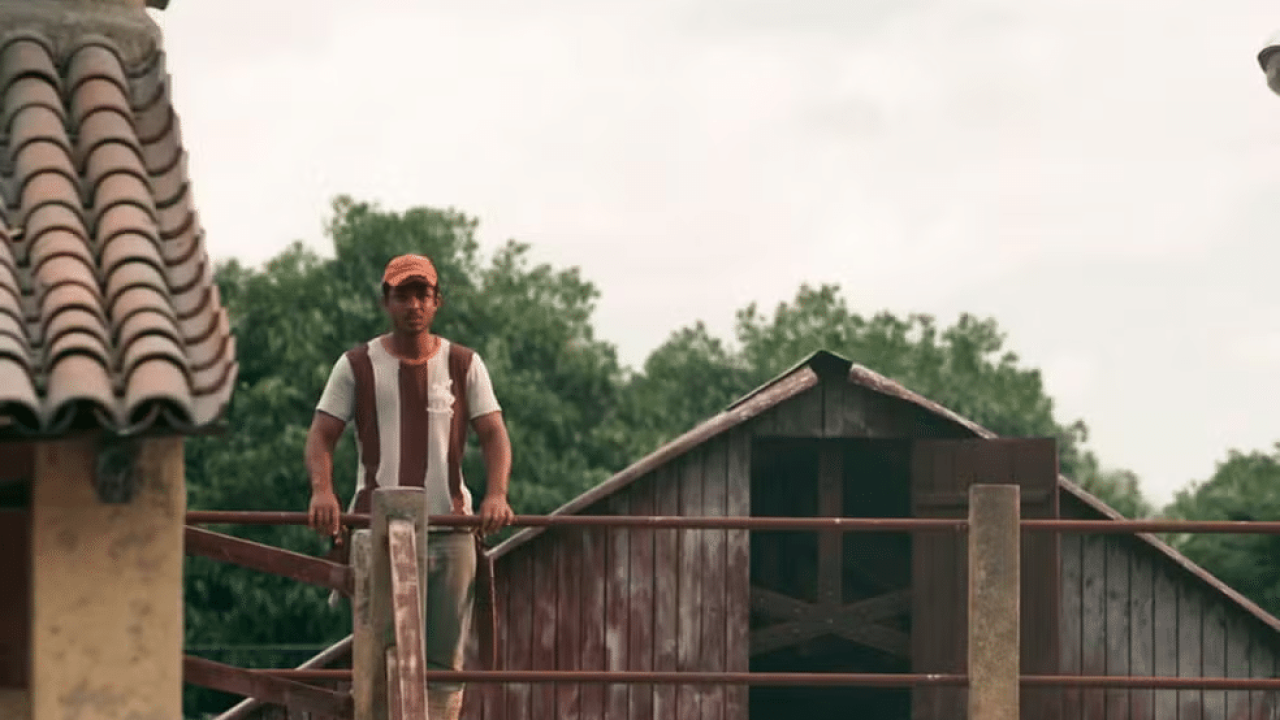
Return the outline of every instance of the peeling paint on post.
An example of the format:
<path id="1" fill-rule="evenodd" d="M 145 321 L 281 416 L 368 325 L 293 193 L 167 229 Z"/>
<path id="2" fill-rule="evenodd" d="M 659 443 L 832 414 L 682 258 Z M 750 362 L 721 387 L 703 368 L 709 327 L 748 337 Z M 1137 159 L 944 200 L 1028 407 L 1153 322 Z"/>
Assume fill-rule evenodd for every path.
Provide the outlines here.
<path id="1" fill-rule="evenodd" d="M 370 616 L 371 656 L 377 664 L 372 673 L 369 695 L 373 720 L 386 720 L 391 716 L 388 711 L 388 695 L 389 687 L 386 663 L 387 651 L 395 646 L 395 628 L 392 604 L 392 581 L 388 529 L 390 519 L 412 520 L 415 532 L 420 597 L 425 602 L 427 523 L 425 495 L 421 488 L 379 488 L 373 492 L 372 504 L 370 553 L 372 560 L 371 564 L 369 618 Z"/>
<path id="2" fill-rule="evenodd" d="M 993 485 L 975 484 L 970 489 L 969 558 L 969 606 L 968 671 L 970 680 L 969 703 L 969 720 L 1019 720 L 1020 630 L 1020 488 L 1016 485 Z"/>
<path id="3" fill-rule="evenodd" d="M 377 651 L 371 624 L 371 578 L 372 568 L 371 545 L 371 531 L 366 528 L 352 532 L 351 561 L 354 576 L 352 604 L 353 624 L 352 664 L 353 670 L 352 692 L 354 720 L 373 720 L 373 703 L 374 681 L 377 665 Z"/>

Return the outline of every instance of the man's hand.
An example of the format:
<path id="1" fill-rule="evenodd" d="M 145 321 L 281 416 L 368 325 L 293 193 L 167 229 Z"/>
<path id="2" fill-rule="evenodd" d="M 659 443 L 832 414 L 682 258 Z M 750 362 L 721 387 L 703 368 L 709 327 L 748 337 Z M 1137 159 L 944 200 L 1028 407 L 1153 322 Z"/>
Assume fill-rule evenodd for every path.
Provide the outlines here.
<path id="1" fill-rule="evenodd" d="M 505 496 L 490 495 L 485 498 L 481 504 L 478 515 L 481 519 L 480 531 L 482 535 L 489 535 L 512 523 L 516 517 Z"/>
<path id="2" fill-rule="evenodd" d="M 335 494 L 330 490 L 329 492 L 317 492 L 312 494 L 308 514 L 309 526 L 318 533 L 330 537 L 338 536 L 340 523 L 340 507 Z"/>

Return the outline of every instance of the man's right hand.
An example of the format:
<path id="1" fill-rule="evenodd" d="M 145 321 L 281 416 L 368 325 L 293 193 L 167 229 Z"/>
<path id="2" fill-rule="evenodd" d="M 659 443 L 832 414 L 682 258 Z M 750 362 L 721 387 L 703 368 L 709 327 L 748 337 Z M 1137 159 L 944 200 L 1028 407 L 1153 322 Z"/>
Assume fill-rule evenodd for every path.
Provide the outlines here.
<path id="1" fill-rule="evenodd" d="M 331 490 L 329 492 L 312 493 L 308 514 L 309 526 L 318 533 L 330 537 L 338 536 L 340 523 L 340 507 L 336 496 Z"/>

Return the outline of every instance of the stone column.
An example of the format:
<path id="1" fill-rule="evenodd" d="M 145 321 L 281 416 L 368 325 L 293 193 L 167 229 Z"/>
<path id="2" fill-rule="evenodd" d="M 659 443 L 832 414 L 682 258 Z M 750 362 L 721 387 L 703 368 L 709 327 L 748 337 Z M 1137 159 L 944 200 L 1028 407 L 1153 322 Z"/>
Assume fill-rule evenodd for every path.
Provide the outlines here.
<path id="1" fill-rule="evenodd" d="M 968 640 L 969 720 L 1019 720 L 1020 706 L 1020 487 L 1016 485 L 974 484 L 970 489 L 969 540 L 969 636 Z"/>
<path id="2" fill-rule="evenodd" d="M 128 503 L 103 504 L 94 486 L 99 444 L 92 438 L 50 442 L 37 448 L 32 504 L 33 590 L 32 624 L 31 720 L 172 720 L 182 717 L 183 584 L 185 494 L 182 437 L 141 440 L 132 463 L 134 494 Z"/>

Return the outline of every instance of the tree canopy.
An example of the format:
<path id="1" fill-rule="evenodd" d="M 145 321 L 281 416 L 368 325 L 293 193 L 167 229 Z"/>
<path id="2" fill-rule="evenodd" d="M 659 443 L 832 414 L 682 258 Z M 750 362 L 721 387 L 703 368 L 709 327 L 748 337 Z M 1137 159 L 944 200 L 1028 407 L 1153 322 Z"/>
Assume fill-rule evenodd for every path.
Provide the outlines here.
<path id="1" fill-rule="evenodd" d="M 297 242 L 259 268 L 231 261 L 220 264 L 215 275 L 236 336 L 241 370 L 224 435 L 191 440 L 186 454 L 190 505 L 194 509 L 305 510 L 310 492 L 301 457 L 314 407 L 333 364 L 345 350 L 386 330 L 379 285 L 383 266 L 393 256 L 408 252 L 427 253 L 437 265 L 444 302 L 433 330 L 479 351 L 491 373 L 515 449 L 510 496 L 518 513 L 547 513 L 818 349 L 831 350 L 889 376 L 1004 436 L 1055 436 L 1060 442 L 1063 471 L 1128 515 L 1148 514 L 1133 473 L 1105 468 L 1086 447 L 1086 426 L 1057 418 L 1038 371 L 1023 365 L 994 320 L 965 315 L 946 327 L 928 315 L 859 314 L 834 285 L 805 286 L 770 313 L 753 304 L 738 312 L 733 339 L 716 338 L 703 323 L 677 329 L 634 370 L 621 366 L 613 345 L 596 336 L 592 321 L 599 290 L 576 269 L 534 263 L 530 246 L 510 241 L 483 258 L 475 238 L 476 220 L 456 211 L 419 207 L 396 213 L 342 196 L 335 201 L 325 229 L 333 254 L 325 257 Z M 290 665 L 349 632 L 349 613 L 327 607 L 325 591 L 278 578 L 191 558 L 186 577 L 186 643 L 203 654 L 247 667 Z M 323 542 L 304 527 L 236 527 L 214 529 L 310 554 L 323 553 Z M 354 491 L 356 460 L 351 433 L 346 434 L 335 455 L 335 488 L 344 502 Z M 231 697 L 188 687 L 185 710 L 191 717 L 230 705 Z M 480 494 L 484 477 L 473 442 L 463 469 Z"/>

